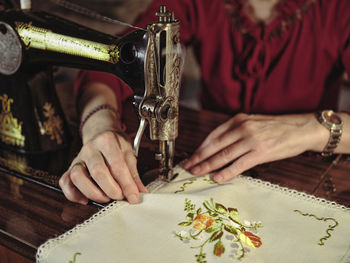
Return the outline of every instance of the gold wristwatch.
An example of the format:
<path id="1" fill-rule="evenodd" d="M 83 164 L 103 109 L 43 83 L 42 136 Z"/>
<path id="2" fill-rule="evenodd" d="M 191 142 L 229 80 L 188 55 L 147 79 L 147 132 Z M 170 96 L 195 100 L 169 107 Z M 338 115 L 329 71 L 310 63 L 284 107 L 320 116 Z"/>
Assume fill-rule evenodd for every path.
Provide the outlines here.
<path id="1" fill-rule="evenodd" d="M 342 135 L 343 127 L 343 122 L 340 116 L 336 114 L 331 110 L 325 110 L 317 113 L 317 118 L 320 123 L 330 131 L 330 136 L 327 144 L 323 150 L 321 154 L 322 156 L 327 157 L 332 155 L 334 150 L 338 145 L 340 141 Z"/>

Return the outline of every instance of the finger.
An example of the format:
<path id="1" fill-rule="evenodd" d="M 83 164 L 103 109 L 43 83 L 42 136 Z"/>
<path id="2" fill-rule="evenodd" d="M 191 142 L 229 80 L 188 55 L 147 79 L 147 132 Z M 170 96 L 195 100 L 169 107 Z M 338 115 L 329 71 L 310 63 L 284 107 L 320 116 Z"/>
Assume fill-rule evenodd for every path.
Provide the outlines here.
<path id="1" fill-rule="evenodd" d="M 69 171 L 66 171 L 61 177 L 59 181 L 59 185 L 63 192 L 63 193 L 67 199 L 73 202 L 74 202 L 86 205 L 88 203 L 88 199 L 74 186 L 69 177 Z"/>
<path id="2" fill-rule="evenodd" d="M 244 113 L 240 113 L 236 115 L 235 116 L 224 123 L 220 125 L 211 132 L 208 136 L 202 143 L 198 148 L 201 149 L 199 148 L 207 147 L 211 142 L 213 140 L 238 126 L 241 123 L 248 118 L 248 115 Z"/>
<path id="3" fill-rule="evenodd" d="M 240 157 L 235 161 L 228 167 L 220 171 L 214 176 L 214 180 L 217 182 L 224 182 L 229 180 L 236 176 L 253 167 L 261 163 L 261 155 L 256 151 L 251 151 L 246 154 Z"/>
<path id="4" fill-rule="evenodd" d="M 233 127 L 235 122 L 234 118 L 233 118 L 222 124 L 217 127 L 212 131 L 210 133 L 201 144 L 198 148 L 202 148 L 207 146 L 207 145 L 211 143 L 211 141 L 224 133 L 225 133 Z"/>
<path id="5" fill-rule="evenodd" d="M 187 160 L 185 162 L 182 166 L 183 168 L 187 170 L 206 158 L 210 157 L 208 156 L 203 156 L 201 157 L 202 152 L 208 148 L 210 149 L 212 146 L 213 141 L 214 143 L 221 140 L 220 136 L 221 137 L 225 136 L 230 130 L 234 130 L 238 125 L 248 118 L 248 114 L 240 113 L 223 124 L 214 129 L 206 138 L 201 144 L 192 156 Z M 220 147 L 221 149 L 229 145 L 227 143 L 225 140 Z"/>
<path id="6" fill-rule="evenodd" d="M 149 192 L 147 188 L 144 185 L 140 178 L 137 168 L 137 160 L 133 152 L 132 151 L 125 154 L 125 160 L 129 169 L 130 172 L 136 184 L 139 191 L 144 193 L 148 193 Z"/>
<path id="7" fill-rule="evenodd" d="M 230 120 L 223 124 L 219 126 L 215 129 L 207 136 L 194 153 L 193 155 L 182 164 L 182 168 L 186 170 L 190 169 L 192 167 L 197 163 L 198 163 L 198 154 L 201 150 L 209 145 L 210 145 L 210 143 L 220 135 L 230 129 L 228 128 L 231 127 L 232 119 L 230 119 Z"/>
<path id="8" fill-rule="evenodd" d="M 118 183 L 112 175 L 108 167 L 102 154 L 99 151 L 98 154 L 90 154 L 84 157 L 90 175 L 100 188 L 103 193 L 110 198 L 116 200 L 123 200 L 124 196 L 121 188 Z"/>
<path id="9" fill-rule="evenodd" d="M 188 161 L 189 165 L 186 165 L 187 169 L 189 169 L 197 165 L 218 152 L 223 150 L 229 146 L 229 145 L 233 144 L 241 138 L 241 133 L 237 130 L 231 130 L 219 136 L 211 141 L 211 143 L 204 147 L 198 148 Z"/>
<path id="10" fill-rule="evenodd" d="M 242 140 L 238 142 L 230 145 L 215 154 L 214 155 L 195 166 L 190 170 L 192 174 L 197 175 L 204 175 L 220 168 L 236 159 L 246 153 L 250 150 L 250 143 L 244 140 Z"/>
<path id="11" fill-rule="evenodd" d="M 106 194 L 97 186 L 95 184 L 91 179 L 88 172 L 83 165 L 75 165 L 71 168 L 70 173 L 70 178 L 72 182 L 83 195 L 89 199 L 101 203 L 109 202 L 110 198 L 106 196 Z"/>
<path id="12" fill-rule="evenodd" d="M 114 178 L 119 184 L 121 188 L 124 195 L 130 203 L 138 203 L 140 199 L 140 196 L 138 188 L 132 176 L 124 159 L 125 158 L 124 153 L 120 151 L 120 147 L 117 146 L 117 143 L 121 144 L 122 143 L 126 143 L 117 141 L 111 146 L 113 147 L 108 147 L 104 150 L 103 154 L 105 158 L 105 161 L 111 173 Z M 118 136 L 116 140 L 119 140 Z"/>

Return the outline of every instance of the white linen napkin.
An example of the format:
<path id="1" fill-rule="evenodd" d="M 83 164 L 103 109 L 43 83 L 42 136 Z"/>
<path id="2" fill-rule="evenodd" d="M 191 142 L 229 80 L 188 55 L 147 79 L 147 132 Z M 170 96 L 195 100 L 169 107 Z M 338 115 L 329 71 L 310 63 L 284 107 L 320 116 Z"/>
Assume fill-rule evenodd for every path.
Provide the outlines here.
<path id="1" fill-rule="evenodd" d="M 210 176 L 194 177 L 179 166 L 174 169 L 178 175 L 172 182 L 168 183 L 158 181 L 149 186 L 153 189 L 152 193 L 143 195 L 141 204 L 131 205 L 126 202 L 114 202 L 83 223 L 64 234 L 41 245 L 37 253 L 37 263 L 49 262 L 85 263 L 94 262 L 163 262 L 237 262 L 272 263 L 276 262 L 321 263 L 350 263 L 350 209 L 307 194 L 248 177 L 239 176 L 224 184 L 218 184 L 211 181 Z"/>

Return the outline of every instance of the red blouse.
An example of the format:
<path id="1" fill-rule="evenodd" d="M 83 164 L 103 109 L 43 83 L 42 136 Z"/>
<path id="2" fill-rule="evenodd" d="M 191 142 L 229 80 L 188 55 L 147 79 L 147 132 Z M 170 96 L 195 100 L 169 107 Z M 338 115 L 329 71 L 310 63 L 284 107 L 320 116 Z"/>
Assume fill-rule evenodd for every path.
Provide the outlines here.
<path id="1" fill-rule="evenodd" d="M 175 12 L 175 17 L 181 21 L 181 40 L 186 45 L 192 45 L 201 68 L 203 83 L 201 93 L 202 108 L 233 114 L 238 112 L 270 114 L 308 112 L 328 108 L 336 109 L 339 92 L 339 82 L 345 69 L 350 74 L 350 0 L 282 0 L 277 9 L 278 15 L 269 25 L 254 24 L 243 12 L 241 0 L 155 0 L 137 22 L 137 26 L 143 26 L 155 20 L 155 13 L 161 5 L 166 5 L 168 9 Z M 76 83 L 76 94 L 78 94 L 87 82 L 102 82 L 112 87 L 117 94 L 119 102 L 132 94 L 131 90 L 114 76 L 104 73 L 85 71 L 78 76 Z"/>

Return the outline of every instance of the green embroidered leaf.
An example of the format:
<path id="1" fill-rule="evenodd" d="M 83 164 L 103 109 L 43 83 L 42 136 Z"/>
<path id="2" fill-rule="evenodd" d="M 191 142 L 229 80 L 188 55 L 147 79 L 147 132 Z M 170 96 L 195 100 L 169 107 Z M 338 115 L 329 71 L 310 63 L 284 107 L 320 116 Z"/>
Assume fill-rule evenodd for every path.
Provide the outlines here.
<path id="1" fill-rule="evenodd" d="M 192 222 L 182 222 L 177 225 L 184 226 L 188 226 L 192 224 Z"/>
<path id="2" fill-rule="evenodd" d="M 218 212 L 222 213 L 226 213 L 227 212 L 227 208 L 223 205 L 218 203 L 216 203 L 215 207 Z"/>
<path id="3" fill-rule="evenodd" d="M 200 254 L 196 254 L 195 257 L 196 257 L 196 261 L 199 263 L 207 263 L 206 259 L 205 261 L 206 257 L 206 253 L 204 253 L 201 251 L 200 250 Z"/>
<path id="4" fill-rule="evenodd" d="M 202 208 L 200 208 L 197 210 L 197 214 L 201 214 L 202 210 Z"/>
<path id="5" fill-rule="evenodd" d="M 218 230 L 219 228 L 219 226 L 217 225 L 213 225 L 211 226 L 204 231 L 207 233 L 211 233 Z"/>
<path id="6" fill-rule="evenodd" d="M 214 255 L 218 257 L 222 257 L 220 256 L 225 252 L 225 248 L 221 240 L 219 240 L 214 246 Z"/>
<path id="7" fill-rule="evenodd" d="M 230 215 L 234 216 L 239 214 L 237 209 L 235 208 L 228 208 L 228 213 L 229 211 Z"/>
<path id="8" fill-rule="evenodd" d="M 234 227 L 225 225 L 224 228 L 226 231 L 235 235 L 239 234 L 238 233 L 236 229 Z"/>
<path id="9" fill-rule="evenodd" d="M 194 214 L 193 213 L 189 213 L 186 215 L 186 219 L 189 221 L 192 221 L 194 216 Z"/>
<path id="10" fill-rule="evenodd" d="M 194 204 L 192 204 L 190 200 L 186 199 L 185 200 L 185 206 L 184 211 L 189 212 L 194 212 L 195 210 L 196 209 Z"/>
<path id="11" fill-rule="evenodd" d="M 210 208 L 208 203 L 207 202 L 207 201 L 203 203 L 204 206 L 210 213 L 211 209 L 212 208 Z"/>
<path id="12" fill-rule="evenodd" d="M 218 215 L 218 213 L 210 211 L 208 211 L 209 216 L 213 217 L 217 217 Z"/>
<path id="13" fill-rule="evenodd" d="M 215 209 L 214 199 L 212 198 L 210 198 L 210 202 L 212 209 Z"/>
<path id="14" fill-rule="evenodd" d="M 217 218 L 216 221 L 218 223 L 223 223 L 223 220 L 221 218 Z"/>
<path id="15" fill-rule="evenodd" d="M 214 232 L 211 236 L 209 240 L 209 242 L 214 242 L 215 240 L 220 239 L 223 235 L 223 231 L 216 231 L 218 232 Z"/>
<path id="16" fill-rule="evenodd" d="M 239 225 L 243 226 L 243 224 L 237 219 L 231 216 L 229 216 L 229 219 Z"/>

